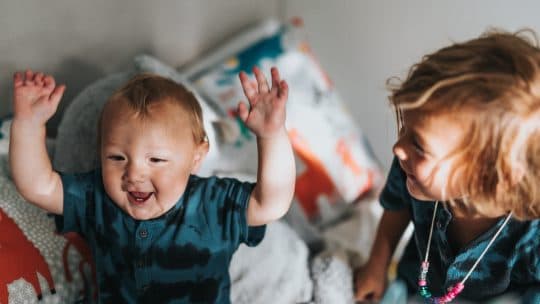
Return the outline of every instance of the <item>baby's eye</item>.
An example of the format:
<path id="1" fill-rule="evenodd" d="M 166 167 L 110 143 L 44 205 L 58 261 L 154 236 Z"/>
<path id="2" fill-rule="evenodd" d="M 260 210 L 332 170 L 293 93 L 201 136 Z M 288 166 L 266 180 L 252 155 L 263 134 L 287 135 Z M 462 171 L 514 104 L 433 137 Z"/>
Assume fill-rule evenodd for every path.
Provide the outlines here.
<path id="1" fill-rule="evenodd" d="M 125 158 L 123 156 L 119 155 L 111 155 L 107 157 L 109 159 L 115 161 L 123 161 Z"/>
<path id="2" fill-rule="evenodd" d="M 167 162 L 167 160 L 159 158 L 158 158 L 152 157 L 154 158 L 150 158 L 150 161 L 154 163 Z"/>

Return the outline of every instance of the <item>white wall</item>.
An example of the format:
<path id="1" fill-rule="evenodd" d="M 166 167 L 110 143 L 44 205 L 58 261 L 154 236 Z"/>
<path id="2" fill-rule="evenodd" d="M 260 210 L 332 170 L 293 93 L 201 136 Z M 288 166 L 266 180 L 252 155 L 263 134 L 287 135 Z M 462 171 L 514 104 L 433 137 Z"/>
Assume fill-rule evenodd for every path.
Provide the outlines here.
<path id="1" fill-rule="evenodd" d="M 223 41 L 248 25 L 270 16 L 276 16 L 279 12 L 279 0 L 184 0 L 180 1 L 168 0 L 147 1 L 143 0 L 93 0 L 89 1 L 59 0 L 0 0 L 0 117 L 11 110 L 11 78 L 14 71 L 29 68 L 45 71 L 54 75 L 61 83 L 66 83 L 68 88 L 58 113 L 50 122 L 49 135 L 60 118 L 61 112 L 73 97 L 88 84 L 108 73 L 124 69 L 130 62 L 133 56 L 142 52 L 153 54 L 167 63 L 178 66 L 185 63 Z"/>
<path id="2" fill-rule="evenodd" d="M 322 65 L 326 69 L 349 106 L 352 113 L 368 137 L 376 154 L 386 167 L 391 159 L 391 147 L 396 136 L 394 115 L 388 106 L 385 82 L 389 76 L 404 76 L 407 69 L 425 53 L 434 51 L 452 41 L 475 37 L 491 25 L 511 30 L 527 26 L 540 32 L 540 2 L 523 0 L 505 1 L 501 0 L 453 1 L 409 0 L 186 0 L 179 1 L 109 0 L 75 1 L 71 0 L 1 0 L 0 7 L 0 115 L 10 112 L 11 74 L 16 70 L 29 67 L 51 73 L 68 85 L 64 105 L 86 85 L 108 73 L 124 68 L 137 53 L 148 52 L 170 64 L 181 65 L 194 59 L 250 24 L 270 16 L 285 17 L 300 16 L 304 19 L 307 36 Z M 59 121 L 57 115 L 51 122 L 53 126 Z"/>
<path id="3" fill-rule="evenodd" d="M 418 61 L 423 54 L 434 51 L 453 41 L 459 41 L 475 37 L 491 26 L 501 27 L 507 30 L 513 31 L 523 27 L 533 28 L 540 36 L 540 1 L 502 1 L 483 0 L 477 1 L 460 0 L 446 1 L 418 0 L 364 0 L 288 0 L 284 9 L 287 16 L 303 16 L 308 37 L 314 51 L 348 104 L 355 118 L 368 136 L 376 154 L 387 168 L 392 158 L 391 148 L 397 134 L 394 115 L 388 105 L 385 81 L 391 76 L 405 76 L 410 65 Z"/>

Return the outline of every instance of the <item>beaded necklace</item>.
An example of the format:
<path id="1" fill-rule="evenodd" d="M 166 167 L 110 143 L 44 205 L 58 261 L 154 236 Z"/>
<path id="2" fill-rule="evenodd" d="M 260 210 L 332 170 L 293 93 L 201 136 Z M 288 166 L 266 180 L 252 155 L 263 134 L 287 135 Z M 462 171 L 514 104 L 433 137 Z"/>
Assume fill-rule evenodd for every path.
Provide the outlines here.
<path id="1" fill-rule="evenodd" d="M 447 293 L 440 297 L 433 297 L 427 286 L 427 279 L 426 279 L 429 266 L 428 257 L 436 214 L 439 201 L 436 201 L 433 213 L 431 224 L 425 256 L 424 261 L 421 263 L 420 272 L 418 283 L 420 295 L 429 303 L 438 304 L 450 303 L 464 288 L 464 284 L 476 267 L 494 241 L 500 233 L 511 217 L 512 213 L 510 212 L 507 216 L 504 221 L 489 242 L 486 247 L 463 279 L 454 285 L 449 287 Z"/>

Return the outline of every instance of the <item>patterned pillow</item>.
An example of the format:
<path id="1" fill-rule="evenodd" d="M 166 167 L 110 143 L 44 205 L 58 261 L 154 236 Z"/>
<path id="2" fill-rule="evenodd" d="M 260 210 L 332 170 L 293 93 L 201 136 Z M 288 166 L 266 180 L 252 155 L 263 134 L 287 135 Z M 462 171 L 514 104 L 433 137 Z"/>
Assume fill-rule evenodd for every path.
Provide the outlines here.
<path id="1" fill-rule="evenodd" d="M 283 25 L 272 21 L 268 21 L 241 35 L 185 71 L 188 77 L 207 100 L 211 101 L 224 117 L 229 117 L 230 125 L 236 125 L 236 138 L 230 139 L 220 147 L 225 170 L 253 173 L 256 169 L 257 156 L 255 138 L 236 116 L 237 101 L 244 99 L 243 94 L 237 75 L 239 71 L 243 70 L 249 73 L 254 65 L 261 67 L 264 72 L 268 72 L 271 66 L 277 66 L 283 78 L 287 80 L 290 88 L 286 123 L 297 161 L 297 174 L 295 198 L 310 222 L 322 226 L 339 218 L 350 204 L 367 193 L 375 187 L 381 176 L 379 168 L 361 131 L 352 119 L 334 86 L 315 59 L 306 42 L 299 38 L 299 28 L 290 24 Z"/>
<path id="2" fill-rule="evenodd" d="M 7 178 L 8 168 L 6 155 L 1 155 L 0 160 L 0 259 L 0 303 L 36 303 L 39 299 L 41 303 L 75 303 L 94 297 L 95 277 L 90 252 L 80 237 L 75 234 L 70 234 L 62 236 L 55 233 L 54 220 L 42 210 L 27 202 L 20 196 L 11 180 Z"/>

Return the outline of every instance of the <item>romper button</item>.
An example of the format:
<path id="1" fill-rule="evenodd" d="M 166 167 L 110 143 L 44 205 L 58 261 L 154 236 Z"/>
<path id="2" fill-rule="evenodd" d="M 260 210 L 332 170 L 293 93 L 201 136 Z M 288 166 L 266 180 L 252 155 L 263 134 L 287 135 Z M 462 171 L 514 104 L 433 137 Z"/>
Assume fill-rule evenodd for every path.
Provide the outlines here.
<path id="1" fill-rule="evenodd" d="M 440 221 L 438 221 L 437 224 L 437 228 L 440 229 L 442 228 L 442 225 Z"/>
<path id="2" fill-rule="evenodd" d="M 139 232 L 139 236 L 142 238 L 146 238 L 148 235 L 148 233 L 146 229 L 144 229 Z"/>
<path id="3" fill-rule="evenodd" d="M 138 293 L 142 295 L 143 294 L 147 292 L 149 288 L 149 285 L 145 285 L 143 286 L 137 290 Z"/>

